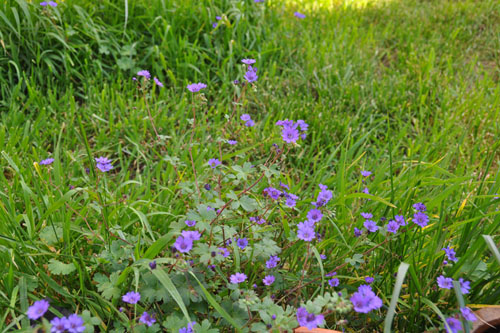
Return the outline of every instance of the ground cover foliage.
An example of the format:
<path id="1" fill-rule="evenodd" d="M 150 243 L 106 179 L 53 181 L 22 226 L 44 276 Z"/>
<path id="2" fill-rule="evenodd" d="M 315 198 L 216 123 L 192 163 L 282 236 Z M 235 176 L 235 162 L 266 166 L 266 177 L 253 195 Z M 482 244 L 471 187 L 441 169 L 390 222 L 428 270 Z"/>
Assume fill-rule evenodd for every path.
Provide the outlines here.
<path id="1" fill-rule="evenodd" d="M 1 331 L 30 330 L 35 326 L 54 331 L 102 331 L 171 332 L 289 331 L 299 324 L 357 331 L 470 330 L 469 310 L 499 302 L 500 256 L 494 254 L 499 242 L 499 112 L 500 6 L 497 1 L 381 1 L 377 2 L 293 1 L 128 1 L 64 1 L 54 5 L 8 0 L 0 4 L 0 275 L 0 327 Z"/>

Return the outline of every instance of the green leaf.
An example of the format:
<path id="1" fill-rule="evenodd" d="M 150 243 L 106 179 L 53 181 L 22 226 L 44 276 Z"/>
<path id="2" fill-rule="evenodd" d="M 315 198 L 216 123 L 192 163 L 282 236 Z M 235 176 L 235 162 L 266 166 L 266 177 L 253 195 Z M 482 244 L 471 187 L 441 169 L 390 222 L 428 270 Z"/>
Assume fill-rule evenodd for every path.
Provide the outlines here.
<path id="1" fill-rule="evenodd" d="M 160 269 L 156 269 L 151 271 L 170 294 L 179 306 L 184 315 L 188 321 L 189 322 L 191 322 L 191 320 L 185 305 L 178 291 L 166 272 Z"/>
<path id="2" fill-rule="evenodd" d="M 248 196 L 245 195 L 238 200 L 245 211 L 250 212 L 256 210 L 258 207 L 257 201 L 254 199 Z"/>
<path id="3" fill-rule="evenodd" d="M 487 235 L 482 235 L 486 242 L 486 243 L 490 249 L 490 250 L 500 266 L 500 253 L 493 240 L 491 236 Z"/>
<path id="4" fill-rule="evenodd" d="M 395 310 L 403 282 L 409 268 L 409 264 L 402 262 L 399 267 L 395 285 L 394 287 L 390 305 L 385 319 L 384 328 L 384 333 L 390 333 L 393 319 L 395 314 Z"/>
<path id="5" fill-rule="evenodd" d="M 73 263 L 67 264 L 61 262 L 55 259 L 51 259 L 49 262 L 48 267 L 49 271 L 53 274 L 60 275 L 67 275 L 71 273 L 77 269 Z"/>

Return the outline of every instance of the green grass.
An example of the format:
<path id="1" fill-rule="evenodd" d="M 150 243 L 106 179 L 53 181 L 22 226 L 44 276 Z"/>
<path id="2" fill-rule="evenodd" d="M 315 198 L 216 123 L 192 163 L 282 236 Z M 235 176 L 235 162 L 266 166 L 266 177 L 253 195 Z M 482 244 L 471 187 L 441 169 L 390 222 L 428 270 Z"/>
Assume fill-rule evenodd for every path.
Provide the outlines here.
<path id="1" fill-rule="evenodd" d="M 193 183 L 189 152 L 191 97 L 185 86 L 192 82 L 207 82 L 206 103 L 200 116 L 193 149 L 195 169 L 201 170 L 208 159 L 218 155 L 217 138 L 230 136 L 220 132 L 233 108 L 232 98 L 242 92 L 231 81 L 242 78 L 241 58 L 256 58 L 259 77 L 256 89 L 246 91 L 246 98 L 238 113 L 249 112 L 258 125 L 251 131 L 241 130 L 233 135 L 243 145 L 222 151 L 225 164 L 264 163 L 274 142 L 281 142 L 279 129 L 273 124 L 280 119 L 303 119 L 310 124 L 309 138 L 287 154 L 281 168 L 292 189 L 304 199 L 323 182 L 335 193 L 323 242 L 315 245 L 319 252 L 329 254 L 323 264 L 325 273 L 386 239 L 381 233 L 363 242 L 352 237 L 354 225 L 361 226 L 360 211 L 372 211 L 376 216 L 411 215 L 411 204 L 425 201 L 433 224 L 419 232 L 408 232 L 367 255 L 363 263 L 338 272 L 350 294 L 366 275 L 377 276 L 374 286 L 387 308 L 401 261 L 410 265 L 400 292 L 392 327 L 398 332 L 442 326 L 439 313 L 458 308 L 455 294 L 435 289 L 444 254 L 440 248 L 452 244 L 461 260 L 446 270 L 447 276 L 472 280 L 472 292 L 464 296 L 470 304 L 495 304 L 500 296 L 498 265 L 482 235 L 491 235 L 498 247 L 500 231 L 499 201 L 493 199 L 500 190 L 500 81 L 500 4 L 496 1 L 388 1 L 359 7 L 342 4 L 313 6 L 315 1 L 270 1 L 264 6 L 248 1 L 169 0 L 129 1 L 127 22 L 122 1 L 66 1 L 48 14 L 35 3 L 7 0 L 0 5 L 0 223 L 0 303 L 0 331 L 29 327 L 24 314 L 31 300 L 47 297 L 71 310 L 87 309 L 100 320 L 100 329 L 111 327 L 118 308 L 117 299 L 108 301 L 96 287 L 95 274 L 106 272 L 105 263 L 95 256 L 103 251 L 117 237 L 125 238 L 134 246 L 124 249 L 133 258 L 169 258 L 173 236 L 161 243 L 162 236 L 176 230 L 196 199 L 181 192 Z M 148 93 L 148 102 L 163 141 L 156 142 L 143 98 L 130 78 L 140 69 L 148 69 L 167 86 Z M 379 315 L 350 315 L 348 327 L 354 331 L 382 330 L 384 323 Z M 300 272 L 304 263 L 299 242 L 280 253 L 290 272 Z M 138 282 L 138 267 L 124 262 L 113 268 L 120 272 L 132 266 L 113 292 L 121 293 Z M 93 171 L 91 159 L 99 155 L 113 157 L 115 169 L 105 177 Z M 75 274 L 53 275 L 46 268 L 52 258 L 75 266 Z M 363 199 L 359 170 L 375 172 L 368 189 L 378 198 Z M 32 165 L 46 157 L 50 151 L 55 159 L 52 169 Z M 298 295 L 302 301 L 319 292 L 313 282 Z M 322 276 L 319 266 L 313 266 L 308 280 Z M 217 29 L 211 29 L 216 14 L 225 16 Z M 295 9 L 306 13 L 307 19 L 297 20 L 292 16 Z M 210 181 L 210 174 L 199 174 L 200 185 Z M 257 274 L 258 268 L 248 268 L 247 275 Z M 336 325 L 332 318 L 327 318 L 329 328 Z M 151 247 L 158 240 L 162 247 Z"/>

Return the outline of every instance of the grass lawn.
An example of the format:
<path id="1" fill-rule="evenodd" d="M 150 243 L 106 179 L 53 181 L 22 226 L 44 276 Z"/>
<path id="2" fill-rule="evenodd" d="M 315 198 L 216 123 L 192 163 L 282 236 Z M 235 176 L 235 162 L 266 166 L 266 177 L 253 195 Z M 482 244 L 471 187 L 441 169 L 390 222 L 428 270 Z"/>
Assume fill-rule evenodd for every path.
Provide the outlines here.
<path id="1" fill-rule="evenodd" d="M 0 332 L 33 331 L 33 327 L 56 331 L 57 318 L 90 332 L 196 332 L 287 332 L 298 326 L 317 326 L 351 332 L 470 330 L 473 322 L 460 309 L 499 305 L 500 293 L 500 170 L 500 5 L 499 1 L 337 0 L 217 0 L 57 1 L 57 7 L 21 0 L 4 0 L 0 8 Z M 194 92 L 186 86 L 200 82 L 207 87 Z M 51 304 L 42 318 L 32 312 L 45 306 Z M 132 290 L 142 296 L 136 304 L 130 298 Z M 150 79 L 137 74 L 142 70 L 150 71 Z M 82 332 L 68 326 L 59 332 Z M 254 65 L 243 64 L 242 59 L 255 59 Z"/>

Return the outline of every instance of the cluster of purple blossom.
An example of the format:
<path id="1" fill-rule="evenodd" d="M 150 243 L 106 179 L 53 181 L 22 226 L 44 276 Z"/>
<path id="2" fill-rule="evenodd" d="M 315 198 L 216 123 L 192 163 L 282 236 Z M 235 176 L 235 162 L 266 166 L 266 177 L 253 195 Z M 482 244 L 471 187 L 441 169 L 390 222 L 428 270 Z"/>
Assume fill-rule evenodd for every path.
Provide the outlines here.
<path id="1" fill-rule="evenodd" d="M 437 283 L 439 287 L 439 288 L 446 289 L 452 289 L 453 287 L 453 279 L 448 277 L 443 276 L 445 275 L 440 275 L 437 279 Z M 468 294 L 470 291 L 470 281 L 467 281 L 462 278 L 459 278 L 458 283 L 459 281 L 461 292 L 464 294 Z"/>
<path id="2" fill-rule="evenodd" d="M 140 70 L 139 72 L 138 70 L 137 76 L 145 77 L 144 78 L 147 82 L 151 77 L 151 75 L 149 71 L 145 70 Z M 154 77 L 153 80 L 157 86 L 158 85 L 160 87 L 164 87 L 163 83 L 156 77 Z M 135 77 L 134 77 L 131 79 L 135 81 L 138 79 Z"/>
<path id="3" fill-rule="evenodd" d="M 218 25 L 218 23 L 217 22 L 213 22 L 212 25 L 213 28 L 215 29 Z M 216 16 L 215 19 L 216 17 L 216 21 L 219 21 L 223 18 L 220 16 Z"/>
<path id="4" fill-rule="evenodd" d="M 53 163 L 54 162 L 54 158 L 49 158 L 45 159 L 39 162 L 40 165 L 49 165 Z"/>
<path id="5" fill-rule="evenodd" d="M 44 7 L 49 6 L 53 7 L 57 7 L 59 5 L 56 2 L 52 1 L 42 1 L 44 2 L 40 2 L 40 6 Z"/>
<path id="6" fill-rule="evenodd" d="M 199 82 L 200 83 L 195 83 L 187 85 L 187 89 L 193 93 L 199 92 L 201 90 L 206 88 L 207 86 L 206 84 Z"/>
<path id="7" fill-rule="evenodd" d="M 252 66 L 256 61 L 255 59 L 243 59 L 242 62 L 243 63 L 248 66 L 247 69 L 247 70 L 244 76 L 245 80 L 246 80 L 250 83 L 257 81 L 258 77 L 257 72 L 257 68 Z"/>
<path id="8" fill-rule="evenodd" d="M 100 171 L 105 172 L 109 171 L 114 168 L 113 167 L 111 163 L 111 160 L 106 157 L 102 157 L 102 156 L 98 158 L 95 158 L 96 164 L 96 166 Z"/>
<path id="9" fill-rule="evenodd" d="M 286 119 L 287 120 L 278 120 L 275 125 L 282 126 L 282 136 L 283 140 L 287 143 L 296 143 L 299 138 L 304 140 L 307 136 L 308 124 L 301 120 L 295 121 Z M 300 133 L 299 131 L 300 128 Z"/>
<path id="10" fill-rule="evenodd" d="M 423 228 L 423 227 L 427 226 L 428 222 L 429 222 L 429 218 L 425 212 L 427 210 L 426 206 L 422 203 L 417 203 L 413 205 L 413 208 L 417 211 L 413 216 L 413 222 Z"/>
<path id="11" fill-rule="evenodd" d="M 350 299 L 353 305 L 356 312 L 363 313 L 367 313 L 373 310 L 379 309 L 382 305 L 382 301 L 372 290 L 371 286 L 367 285 L 362 285 L 358 287 L 358 291 L 353 294 Z"/>
<path id="12" fill-rule="evenodd" d="M 461 322 L 458 318 L 454 317 L 450 317 L 446 319 L 446 323 L 447 323 L 450 329 L 451 330 L 445 330 L 449 333 L 457 333 L 463 330 L 463 328 Z M 461 307 L 460 309 L 460 313 L 465 320 L 473 322 L 472 321 L 477 321 L 477 318 L 471 309 L 467 307 Z"/>
<path id="13" fill-rule="evenodd" d="M 250 115 L 248 114 L 242 114 L 240 118 L 241 120 L 245 122 L 245 126 L 249 127 L 253 127 L 255 124 L 256 123 L 252 120 Z"/>
<path id="14" fill-rule="evenodd" d="M 128 292 L 122 296 L 122 301 L 129 304 L 136 304 L 140 301 L 141 297 L 140 293 L 134 291 L 130 291 Z M 145 310 L 139 319 L 139 321 L 147 325 L 148 326 L 152 326 L 156 321 L 155 314 L 150 314 L 147 312 Z"/>
<path id="15" fill-rule="evenodd" d="M 288 207 L 292 208 L 296 206 L 296 202 L 299 198 L 299 197 L 295 195 L 284 190 L 282 191 L 273 187 L 268 187 L 263 190 L 263 193 L 264 197 L 269 197 L 274 200 L 278 200 L 281 198 L 285 198 L 285 205 Z M 280 182 L 280 186 L 288 190 L 289 188 L 288 186 Z"/>
<path id="16" fill-rule="evenodd" d="M 198 240 L 201 238 L 201 234 L 197 231 L 191 231 L 183 230 L 180 236 L 178 236 L 174 244 L 174 248 L 178 251 L 182 253 L 186 253 L 190 251 L 191 250 L 193 246 L 193 242 Z"/>
<path id="17" fill-rule="evenodd" d="M 56 317 L 51 320 L 50 323 L 52 325 L 51 332 L 56 333 L 68 332 L 71 333 L 80 333 L 85 330 L 84 321 L 81 317 L 76 314 L 73 314 L 67 317 Z M 27 309 L 27 317 L 32 320 L 37 320 L 45 314 L 49 308 L 49 302 L 45 300 L 40 300 L 35 302 Z"/>
<path id="18" fill-rule="evenodd" d="M 188 323 L 186 327 L 181 328 L 178 333 L 194 333 L 194 328 L 193 328 L 196 323 L 195 321 Z"/>
<path id="19" fill-rule="evenodd" d="M 324 323 L 324 317 L 321 313 L 317 315 L 313 313 L 309 313 L 305 307 L 299 307 L 296 313 L 297 320 L 299 324 L 300 325 L 305 327 L 311 330 L 316 328 Z"/>
<path id="20" fill-rule="evenodd" d="M 250 217 L 249 219 L 250 221 L 258 224 L 261 225 L 266 223 L 266 220 L 263 218 L 258 216 L 256 217 Z"/>

